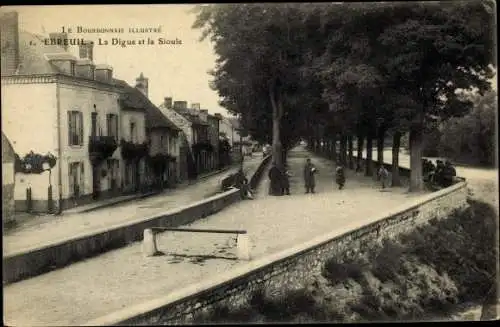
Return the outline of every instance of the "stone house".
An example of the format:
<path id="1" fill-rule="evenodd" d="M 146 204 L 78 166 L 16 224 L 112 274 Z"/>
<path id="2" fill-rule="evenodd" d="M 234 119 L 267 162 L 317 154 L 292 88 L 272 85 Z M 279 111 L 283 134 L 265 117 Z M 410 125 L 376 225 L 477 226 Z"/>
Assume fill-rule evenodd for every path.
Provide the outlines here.
<path id="1" fill-rule="evenodd" d="M 127 91 L 129 103 L 129 107 L 139 108 L 145 112 L 145 135 L 148 148 L 144 175 L 147 186 L 157 189 L 162 189 L 166 187 L 172 187 L 179 182 L 178 163 L 180 148 L 179 133 L 182 130 L 179 128 L 163 114 L 162 111 L 151 102 L 148 97 L 148 79 L 141 73 L 136 80 L 135 88 L 127 87 Z"/>
<path id="2" fill-rule="evenodd" d="M 120 115 L 119 101 L 121 90 L 114 84 L 112 67 L 105 65 L 94 65 L 91 44 L 80 45 L 80 59 L 67 52 L 69 48 L 52 45 L 43 45 L 44 37 L 18 29 L 17 14 L 13 13 L 9 17 L 1 16 L 2 37 L 7 37 L 11 41 L 3 44 L 5 48 L 2 57 L 1 97 L 2 111 L 2 130 L 11 142 L 16 153 L 22 157 L 31 152 L 41 155 L 47 154 L 54 158 L 55 163 L 50 169 L 41 170 L 37 173 L 21 172 L 16 174 L 15 192 L 16 210 L 26 211 L 29 205 L 34 212 L 60 211 L 77 205 L 112 196 L 117 193 L 112 189 L 117 185 L 121 185 L 121 173 L 115 170 L 116 164 L 122 161 L 121 152 L 117 151 Z M 63 33 L 51 33 L 50 38 L 67 39 L 67 35 Z M 27 189 L 31 189 L 31 202 L 27 197 Z"/>

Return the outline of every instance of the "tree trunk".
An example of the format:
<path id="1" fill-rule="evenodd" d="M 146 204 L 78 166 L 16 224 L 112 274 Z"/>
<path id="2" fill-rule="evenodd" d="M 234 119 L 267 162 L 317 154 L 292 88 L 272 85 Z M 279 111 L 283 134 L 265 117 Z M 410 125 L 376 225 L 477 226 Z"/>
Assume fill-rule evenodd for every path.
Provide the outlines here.
<path id="1" fill-rule="evenodd" d="M 395 131 L 393 135 L 392 156 L 392 184 L 391 182 L 392 187 L 397 187 L 401 186 L 401 183 L 399 171 L 399 155 L 401 138 L 401 134 L 399 131 Z"/>
<path id="2" fill-rule="evenodd" d="M 410 167 L 411 171 L 410 178 L 410 183 L 409 192 L 418 192 L 423 190 L 423 180 L 422 165 L 421 158 L 422 160 L 423 140 L 423 127 L 413 127 L 410 132 Z"/>
<path id="3" fill-rule="evenodd" d="M 381 127 L 378 131 L 377 136 L 377 165 L 378 167 L 383 166 L 384 162 L 384 147 L 385 133 L 385 129 Z M 377 180 L 381 179 L 380 178 L 377 173 Z"/>
<path id="4" fill-rule="evenodd" d="M 373 176 L 373 164 L 372 160 L 373 146 L 373 133 L 370 131 L 367 136 L 367 140 L 366 151 L 367 152 L 365 164 L 365 176 Z"/>
<path id="5" fill-rule="evenodd" d="M 362 134 L 358 134 L 357 139 L 357 155 L 356 170 L 357 172 L 362 170 L 362 164 L 363 152 L 364 142 L 364 138 Z"/>
<path id="6" fill-rule="evenodd" d="M 276 97 L 274 86 L 275 85 L 271 85 L 269 91 L 270 98 L 273 110 L 272 121 L 273 130 L 272 131 L 272 159 L 278 168 L 283 168 L 282 143 L 281 145 L 280 126 L 281 118 L 283 113 L 281 99 L 278 97 Z"/>
<path id="7" fill-rule="evenodd" d="M 348 165 L 349 169 L 353 169 L 354 165 L 353 158 L 353 137 L 354 136 L 350 135 L 348 137 Z"/>

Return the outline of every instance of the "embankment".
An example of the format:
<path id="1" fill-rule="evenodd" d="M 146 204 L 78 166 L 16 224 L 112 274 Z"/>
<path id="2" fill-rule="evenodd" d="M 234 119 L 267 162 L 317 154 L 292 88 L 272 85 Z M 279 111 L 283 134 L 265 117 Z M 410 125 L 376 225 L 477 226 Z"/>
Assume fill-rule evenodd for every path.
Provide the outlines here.
<path id="1" fill-rule="evenodd" d="M 314 281 L 315 276 L 320 276 L 331 257 L 340 258 L 345 256 L 355 258 L 385 238 L 393 239 L 402 234 L 411 232 L 420 226 L 428 225 L 428 221 L 436 221 L 467 208 L 467 184 L 463 180 L 448 188 L 418 198 L 412 203 L 380 214 L 375 217 L 367 217 L 365 221 L 359 221 L 297 246 L 250 262 L 246 265 L 178 291 L 156 300 L 116 312 L 88 323 L 89 325 L 130 324 L 138 325 L 189 323 L 195 321 L 198 317 L 214 311 L 218 313 L 217 308 L 227 308 L 228 312 L 259 304 L 258 295 L 263 290 L 274 297 L 279 297 L 287 292 L 299 292 Z"/>
<path id="2" fill-rule="evenodd" d="M 250 322 L 345 322 L 435 320 L 449 320 L 460 306 L 471 303 L 496 303 L 498 296 L 496 287 L 497 281 L 496 261 L 498 249 L 496 239 L 496 213 L 493 207 L 485 203 L 471 200 L 468 209 L 452 212 L 447 219 L 434 219 L 410 232 L 391 239 L 387 238 L 380 242 L 371 242 L 356 253 L 325 253 L 327 259 L 320 272 L 316 272 L 302 288 L 273 294 L 264 288 L 256 290 L 248 302 L 238 307 L 231 306 L 227 303 L 215 306 L 208 311 L 194 317 L 196 323 Z M 478 315 L 474 319 L 489 319 Z"/>
<path id="3" fill-rule="evenodd" d="M 162 214 L 149 217 L 144 217 L 138 220 L 115 226 L 111 226 L 101 231 L 77 235 L 65 240 L 59 241 L 46 246 L 13 254 L 3 258 L 3 280 L 4 284 L 10 283 L 41 274 L 67 265 L 74 262 L 98 255 L 104 252 L 125 246 L 130 243 L 142 240 L 144 229 L 157 226 L 170 227 L 178 227 L 206 217 L 219 211 L 236 202 L 241 200 L 240 191 L 236 189 L 231 190 L 191 204 L 186 206 L 167 211 Z M 251 175 L 250 182 L 253 186 L 258 183 L 263 172 L 270 161 L 270 157 L 266 157 Z"/>

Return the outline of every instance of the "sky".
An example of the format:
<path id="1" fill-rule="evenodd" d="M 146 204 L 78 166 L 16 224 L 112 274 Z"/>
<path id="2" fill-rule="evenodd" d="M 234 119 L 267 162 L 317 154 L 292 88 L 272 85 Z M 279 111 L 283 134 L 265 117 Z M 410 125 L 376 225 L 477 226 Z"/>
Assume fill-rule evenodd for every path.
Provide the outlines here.
<path id="1" fill-rule="evenodd" d="M 97 42 L 99 38 L 109 41 L 110 45 L 94 45 L 94 63 L 112 65 L 114 77 L 124 80 L 133 86 L 141 71 L 149 80 L 149 99 L 158 106 L 163 102 L 164 97 L 172 97 L 176 100 L 188 101 L 189 106 L 193 103 L 200 103 L 202 109 L 206 109 L 211 113 L 219 113 L 229 116 L 226 110 L 217 104 L 219 99 L 216 91 L 210 89 L 209 82 L 213 79 L 207 72 L 215 67 L 216 56 L 210 40 L 200 41 L 201 31 L 190 28 L 197 17 L 191 11 L 192 5 L 68 5 L 66 6 L 19 6 L 3 7 L 2 11 L 17 11 L 19 15 L 19 27 L 29 32 L 47 35 L 52 32 L 61 32 L 63 27 L 73 29 L 68 38 L 83 38 Z M 147 39 L 148 37 L 156 41 L 154 45 L 131 45 L 124 47 L 111 44 L 112 39 L 132 40 Z M 85 28 L 124 28 L 124 33 L 77 33 L 77 26 Z M 161 33 L 130 33 L 128 28 L 157 28 L 161 26 Z M 171 45 L 161 45 L 156 42 L 160 38 L 171 40 L 179 39 L 183 44 Z M 78 49 L 76 45 L 71 51 L 76 55 Z"/>

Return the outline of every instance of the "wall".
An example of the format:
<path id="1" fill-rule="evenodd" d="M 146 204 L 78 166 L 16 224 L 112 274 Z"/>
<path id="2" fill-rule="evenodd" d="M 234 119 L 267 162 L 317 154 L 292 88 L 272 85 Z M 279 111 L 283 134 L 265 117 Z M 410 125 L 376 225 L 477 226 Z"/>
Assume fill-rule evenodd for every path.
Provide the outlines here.
<path id="1" fill-rule="evenodd" d="M 19 62 L 19 44 L 18 21 L 18 12 L 3 12 L 0 17 L 0 34 L 2 54 L 1 55 L 1 75 L 13 74 L 16 70 L 18 66 Z"/>
<path id="2" fill-rule="evenodd" d="M 69 198 L 71 194 L 69 187 L 69 164 L 72 162 L 84 162 L 84 184 L 80 192 L 83 196 L 92 194 L 92 167 L 90 162 L 88 149 L 92 126 L 91 121 L 91 113 L 94 112 L 94 105 L 96 106 L 95 110 L 98 114 L 97 135 L 107 135 L 107 114 L 117 114 L 119 122 L 121 121 L 121 114 L 118 102 L 119 92 L 108 89 L 78 85 L 61 84 L 59 90 L 60 108 L 61 136 L 63 159 L 61 162 L 62 176 L 62 195 L 63 199 Z M 83 112 L 83 146 L 70 146 L 68 143 L 68 132 L 69 125 L 67 112 L 71 110 L 75 110 Z M 101 191 L 107 191 L 110 187 L 109 177 L 101 177 Z M 120 166 L 124 166 L 121 159 L 121 154 L 118 149 L 110 159 L 116 159 L 120 161 Z M 106 162 L 103 163 L 101 168 L 105 168 Z M 118 185 L 120 185 L 121 180 L 119 175 Z"/>
<path id="3" fill-rule="evenodd" d="M 137 135 L 137 139 L 136 143 L 142 143 L 146 141 L 145 118 L 145 113 L 143 112 L 126 110 L 122 110 L 119 124 L 120 124 L 119 140 L 123 139 L 130 142 L 131 141 L 130 128 L 130 123 L 135 121 L 136 125 Z"/>
<path id="4" fill-rule="evenodd" d="M 14 198 L 15 178 L 15 154 L 11 145 L 2 132 L 2 221 L 6 222 L 14 220 L 15 204 Z"/>
<path id="5" fill-rule="evenodd" d="M 364 246 L 378 242 L 385 237 L 393 237 L 399 234 L 413 230 L 416 226 L 428 223 L 431 220 L 444 218 L 455 210 L 463 210 L 467 205 L 467 183 L 461 182 L 446 189 L 415 199 L 413 203 L 389 211 L 374 217 L 367 217 L 365 221 L 358 221 L 290 249 L 252 261 L 247 264 L 232 270 L 147 303 L 127 308 L 87 323 L 86 325 L 143 325 L 166 324 L 189 324 L 194 315 L 204 312 L 218 305 L 225 305 L 233 309 L 247 304 L 256 290 L 264 289 L 266 293 L 275 294 L 305 286 L 312 276 L 320 272 L 326 260 L 338 254 L 347 252 L 353 254 Z"/>
<path id="6" fill-rule="evenodd" d="M 85 233 L 80 235 L 75 235 L 68 239 L 51 243 L 44 246 L 38 246 L 18 253 L 4 254 L 3 261 L 3 283 L 10 283 L 47 272 L 55 267 L 62 267 L 73 262 L 97 255 L 110 250 L 128 245 L 129 243 L 142 240 L 144 229 L 156 226 L 175 227 L 187 224 L 215 213 L 241 199 L 240 191 L 236 188 L 228 191 L 191 204 L 183 207 L 166 211 L 162 214 L 149 217 L 143 217 L 134 222 L 130 222 L 110 228 L 105 228 L 100 232 Z M 260 176 L 269 159 L 263 161 L 256 170 Z M 257 182 L 257 176 L 250 179 L 255 186 Z"/>
<path id="7" fill-rule="evenodd" d="M 31 151 L 40 154 L 51 153 L 58 157 L 58 137 L 56 83 L 39 83 L 31 82 L 29 78 L 20 83 L 6 82 L 2 80 L 1 90 L 2 131 L 10 141 L 15 152 L 22 158 Z M 16 210 L 22 211 L 25 209 L 26 189 L 31 186 L 34 211 L 43 211 L 47 209 L 48 188 L 49 182 L 48 171 L 41 174 L 15 174 L 14 197 L 16 201 Z M 52 170 L 53 195 L 58 193 L 58 177 L 56 173 L 60 162 L 59 157 L 56 165 Z"/>

